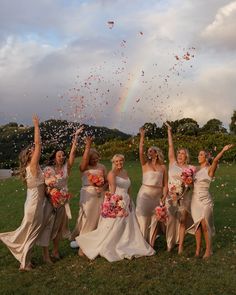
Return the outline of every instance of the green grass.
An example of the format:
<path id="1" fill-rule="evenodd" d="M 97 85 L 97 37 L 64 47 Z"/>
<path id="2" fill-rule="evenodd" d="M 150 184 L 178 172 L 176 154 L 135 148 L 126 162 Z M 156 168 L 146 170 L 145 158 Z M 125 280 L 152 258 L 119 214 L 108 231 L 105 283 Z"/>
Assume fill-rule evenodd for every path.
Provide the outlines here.
<path id="1" fill-rule="evenodd" d="M 51 266 L 43 264 L 40 247 L 34 247 L 33 260 L 37 266 L 31 273 L 19 273 L 18 268 L 19 264 L 4 245 L 0 243 L 0 294 L 110 294 L 187 294 L 212 295 L 223 294 L 227 295 L 236 294 L 236 216 L 235 212 L 236 204 L 236 165 L 222 164 L 217 172 L 216 178 L 211 187 L 211 192 L 215 202 L 214 212 L 215 224 L 217 232 L 213 242 L 214 256 L 207 261 L 194 258 L 195 244 L 194 236 L 186 235 L 184 256 L 177 256 L 177 249 L 172 253 L 166 253 L 164 236 L 158 239 L 155 246 L 157 252 L 156 256 L 110 263 L 101 257 L 91 261 L 77 256 L 76 250 L 70 249 L 68 241 L 62 241 L 60 249 L 63 259 Z M 3 232 L 16 229 L 22 220 L 25 197 L 25 189 L 19 180 L 13 178 L 5 181 L 0 181 L 0 232 Z M 70 225 L 72 230 L 78 213 L 78 207 L 80 183 L 80 177 L 77 163 L 73 168 L 72 174 L 69 180 L 69 187 L 74 196 L 71 202 L 72 214 L 73 218 Z M 132 181 L 132 195 L 135 200 L 141 181 L 141 170 L 138 162 L 125 162 Z M 108 160 L 105 164 L 110 169 Z"/>

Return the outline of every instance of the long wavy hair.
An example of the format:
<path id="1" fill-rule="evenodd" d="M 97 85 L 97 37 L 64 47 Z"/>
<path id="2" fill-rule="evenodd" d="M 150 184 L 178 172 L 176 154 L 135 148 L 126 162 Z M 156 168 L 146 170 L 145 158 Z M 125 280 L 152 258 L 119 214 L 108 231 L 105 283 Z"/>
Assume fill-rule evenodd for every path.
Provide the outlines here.
<path id="1" fill-rule="evenodd" d="M 125 160 L 125 159 L 124 155 L 120 154 L 115 154 L 112 158 L 111 160 L 112 164 L 112 170 L 115 170 L 115 161 L 117 158 L 121 158 L 124 162 Z"/>
<path id="2" fill-rule="evenodd" d="M 22 181 L 25 182 L 26 182 L 26 167 L 27 167 L 31 160 L 32 154 L 32 149 L 33 145 L 31 144 L 21 151 L 19 155 L 19 175 Z"/>
<path id="3" fill-rule="evenodd" d="M 53 166 L 55 165 L 55 161 L 57 152 L 61 151 L 62 152 L 63 152 L 65 157 L 64 159 L 63 166 L 66 163 L 67 159 L 67 155 L 66 151 L 60 148 L 58 148 L 54 150 L 53 151 L 46 162 L 46 166 Z"/>
<path id="4" fill-rule="evenodd" d="M 147 149 L 152 149 L 156 152 L 157 156 L 157 160 L 156 163 L 160 162 L 158 163 L 162 165 L 163 163 L 164 165 L 164 157 L 163 153 L 161 149 L 155 146 L 152 146 Z M 148 160 L 150 161 L 151 160 L 148 156 Z"/>

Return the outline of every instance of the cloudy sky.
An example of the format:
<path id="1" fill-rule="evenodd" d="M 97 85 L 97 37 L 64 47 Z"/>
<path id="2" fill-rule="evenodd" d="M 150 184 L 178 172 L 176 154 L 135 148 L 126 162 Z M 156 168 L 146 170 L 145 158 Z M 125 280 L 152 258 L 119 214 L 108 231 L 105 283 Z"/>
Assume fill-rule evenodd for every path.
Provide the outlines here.
<path id="1" fill-rule="evenodd" d="M 114 128 L 133 133 L 145 122 L 155 122 L 160 126 L 164 120 L 172 120 L 188 117 L 195 119 L 201 126 L 210 119 L 219 118 L 227 128 L 236 105 L 235 93 L 236 77 L 236 1 L 216 0 L 129 0 L 83 0 L 43 0 L 39 1 L 25 0 L 18 1 L 0 0 L 0 125 L 13 121 L 30 125 L 32 113 L 37 113 L 41 119 L 58 118 Z"/>

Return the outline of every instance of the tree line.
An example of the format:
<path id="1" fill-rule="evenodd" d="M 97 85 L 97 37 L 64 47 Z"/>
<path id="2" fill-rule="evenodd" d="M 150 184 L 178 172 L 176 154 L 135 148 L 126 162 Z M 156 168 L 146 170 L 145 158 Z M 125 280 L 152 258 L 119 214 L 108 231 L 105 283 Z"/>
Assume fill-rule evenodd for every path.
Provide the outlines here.
<path id="1" fill-rule="evenodd" d="M 201 127 L 193 118 L 185 118 L 169 122 L 172 127 L 176 147 L 185 147 L 189 149 L 193 159 L 196 159 L 198 151 L 203 148 L 208 150 L 213 155 L 221 149 L 225 144 L 232 143 L 236 143 L 236 109 L 233 113 L 229 127 L 229 133 L 222 123 L 219 119 L 210 119 Z M 94 146 L 100 151 L 103 158 L 109 158 L 116 153 L 123 153 L 127 158 L 134 159 L 138 159 L 138 148 L 139 134 L 132 136 L 116 129 L 111 129 L 104 127 L 85 125 L 86 135 L 94 135 Z M 29 127 L 13 122 L 0 126 L 0 168 L 10 168 L 17 167 L 18 163 L 18 155 L 21 150 L 33 142 L 33 127 Z M 80 124 L 63 120 L 50 119 L 41 123 L 40 127 L 43 144 L 42 161 L 45 161 L 51 152 L 58 146 L 64 150 L 69 150 L 73 134 Z M 167 130 L 164 124 L 160 127 L 154 123 L 147 122 L 143 126 L 146 131 L 146 146 L 157 145 L 162 149 L 166 157 L 168 148 L 167 139 Z M 224 159 L 231 161 L 235 161 L 235 153 L 232 149 Z M 81 155 L 83 151 L 83 141 L 80 140 L 78 150 L 78 155 Z"/>

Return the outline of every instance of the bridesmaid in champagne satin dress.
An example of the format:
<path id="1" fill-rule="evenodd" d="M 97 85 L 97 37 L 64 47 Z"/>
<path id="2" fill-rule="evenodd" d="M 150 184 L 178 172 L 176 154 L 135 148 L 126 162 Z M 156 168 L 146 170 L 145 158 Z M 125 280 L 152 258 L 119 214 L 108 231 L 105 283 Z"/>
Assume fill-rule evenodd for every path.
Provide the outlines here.
<path id="1" fill-rule="evenodd" d="M 142 178 L 142 185 L 138 193 L 136 204 L 136 215 L 139 223 L 140 229 L 146 241 L 153 247 L 156 239 L 158 222 L 155 212 L 155 208 L 160 205 L 160 202 L 166 198 L 167 193 L 168 189 L 167 170 L 164 164 L 164 158 L 162 152 L 159 148 L 155 147 L 149 147 L 147 155 L 148 159 L 145 158 L 144 153 L 144 141 L 145 131 L 142 127 L 140 130 L 140 136 L 139 153 L 140 161 L 142 168 L 143 177 Z"/>
<path id="2" fill-rule="evenodd" d="M 226 145 L 218 155 L 213 159 L 212 164 L 208 153 L 203 150 L 199 152 L 198 159 L 200 166 L 195 176 L 193 195 L 192 196 L 191 209 L 194 225 L 187 230 L 191 233 L 195 233 L 196 241 L 196 249 L 195 256 L 198 257 L 200 256 L 201 244 L 202 233 L 203 233 L 206 247 L 205 252 L 203 258 L 209 258 L 212 254 L 212 238 L 215 234 L 215 230 L 213 216 L 213 201 L 211 196 L 209 192 L 209 188 L 213 177 L 217 168 L 218 163 L 220 159 L 226 151 L 233 147 L 232 143 L 231 145 Z"/>
<path id="3" fill-rule="evenodd" d="M 105 258 L 110 262 L 118 261 L 125 258 L 132 259 L 133 257 L 150 256 L 155 254 L 155 252 L 149 244 L 145 241 L 139 228 L 135 213 L 135 209 L 132 201 L 130 198 L 130 187 L 131 183 L 127 173 L 123 168 L 124 156 L 117 154 L 112 158 L 113 168 L 108 175 L 109 188 L 111 193 L 119 195 L 123 197 L 124 207 L 128 215 L 113 218 L 101 216 L 98 226 L 96 230 L 79 235 L 76 240 L 85 255 L 90 259 L 94 259 L 99 255 Z"/>
<path id="4" fill-rule="evenodd" d="M 183 251 L 183 246 L 186 229 L 190 227 L 193 223 L 191 215 L 191 200 L 192 190 L 186 190 L 182 198 L 176 205 L 170 193 L 172 184 L 177 181 L 181 181 L 181 175 L 184 168 L 189 168 L 188 162 L 189 160 L 189 155 L 187 149 L 181 147 L 177 152 L 177 158 L 175 155 L 174 146 L 172 136 L 172 130 L 170 124 L 166 123 L 168 130 L 168 139 L 169 149 L 168 153 L 169 161 L 168 181 L 169 191 L 166 201 L 167 211 L 168 209 L 168 215 L 166 233 L 167 247 L 167 251 L 171 251 L 177 243 L 179 244 L 178 249 L 178 254 L 181 254 Z"/>
<path id="5" fill-rule="evenodd" d="M 33 116 L 34 130 L 34 146 L 30 146 L 22 151 L 21 152 L 19 157 L 20 161 L 20 176 L 27 185 L 27 195 L 24 207 L 24 217 L 20 226 L 15 231 L 3 233 L 0 233 L 0 240 L 8 247 L 11 252 L 20 263 L 20 270 L 24 271 L 28 271 L 32 269 L 31 258 L 32 249 L 36 242 L 41 230 L 43 221 L 43 203 L 45 199 L 45 194 L 44 177 L 41 169 L 39 165 L 39 161 L 41 153 L 41 143 L 39 125 L 39 121 L 37 116 Z"/>
<path id="6" fill-rule="evenodd" d="M 99 163 L 100 155 L 95 149 L 91 148 L 92 141 L 92 137 L 87 137 L 85 143 L 85 149 L 80 167 L 80 169 L 82 176 L 82 185 L 80 193 L 80 207 L 78 216 L 75 228 L 72 234 L 72 240 L 74 240 L 78 235 L 86 233 L 95 230 L 97 227 L 100 216 L 100 211 L 104 196 L 104 189 L 107 184 L 106 176 L 107 172 L 105 166 Z M 72 241 L 71 246 L 73 248 L 78 246 L 76 242 Z M 80 248 L 79 252 L 82 257 L 83 253 L 82 252 Z M 98 183 L 95 181 L 99 179 Z M 95 180 L 93 183 L 93 178 Z"/>
<path id="7" fill-rule="evenodd" d="M 70 239 L 71 234 L 69 228 L 69 219 L 71 219 L 71 213 L 69 203 L 68 201 L 63 205 L 55 209 L 52 205 L 50 200 L 46 198 L 44 205 L 44 220 L 45 224 L 44 229 L 41 234 L 37 242 L 37 244 L 43 247 L 43 259 L 45 262 L 52 263 L 49 253 L 49 246 L 51 239 L 53 242 L 53 248 L 51 257 L 56 260 L 60 259 L 59 250 L 59 243 L 62 238 L 66 238 Z M 74 163 L 77 145 L 78 137 L 83 131 L 84 127 L 82 126 L 76 131 L 73 139 L 69 156 L 68 161 L 66 157 L 66 152 L 59 148 L 59 149 L 54 150 L 48 161 L 48 166 L 45 167 L 44 171 L 45 179 L 45 183 L 49 191 L 54 188 L 61 190 L 65 193 L 68 193 L 68 178 L 70 174 L 72 167 Z"/>

